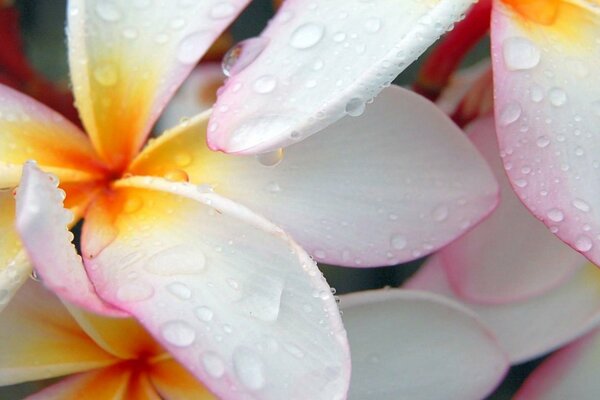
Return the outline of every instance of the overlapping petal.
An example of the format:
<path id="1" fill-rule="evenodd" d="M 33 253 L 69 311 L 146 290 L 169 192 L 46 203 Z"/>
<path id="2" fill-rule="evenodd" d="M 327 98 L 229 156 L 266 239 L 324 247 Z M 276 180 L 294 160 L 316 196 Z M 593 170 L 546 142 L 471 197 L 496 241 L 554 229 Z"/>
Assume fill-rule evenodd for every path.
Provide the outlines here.
<path id="1" fill-rule="evenodd" d="M 313 261 L 279 229 L 247 209 L 194 185 L 172 182 L 157 178 L 134 177 L 116 183 L 114 195 L 93 206 L 85 220 L 82 247 L 88 272 L 98 292 L 106 300 L 131 313 L 181 362 L 208 386 L 217 395 L 225 397 L 244 393 L 258 399 L 332 399 L 344 397 L 349 380 L 349 357 L 345 333 L 331 292 Z M 107 222 L 113 223 L 113 232 L 98 239 L 97 234 Z"/>
<path id="2" fill-rule="evenodd" d="M 7 385 L 27 381 L 49 378 L 77 372 L 90 370 L 112 364 L 118 361 L 115 357 L 99 348 L 90 337 L 86 335 L 56 297 L 51 294 L 38 283 L 29 280 L 21 289 L 2 313 L 2 322 L 0 326 L 0 385 Z"/>
<path id="3" fill-rule="evenodd" d="M 597 399 L 600 392 L 600 383 L 598 369 L 598 360 L 600 356 L 600 330 L 596 330 L 559 351 L 547 360 L 530 375 L 515 396 L 515 400 L 561 400 L 566 399 L 593 400 Z"/>
<path id="4" fill-rule="evenodd" d="M 355 266 L 390 265 L 422 256 L 446 244 L 477 223 L 493 209 L 497 200 L 497 185 L 488 166 L 456 126 L 427 100 L 397 86 L 385 90 L 373 105 L 359 118 L 342 120 L 318 135 L 285 150 L 281 160 L 276 157 L 233 157 L 209 151 L 206 147 L 198 146 L 207 127 L 206 115 L 195 118 L 157 139 L 133 162 L 130 170 L 132 174 L 188 178 L 195 183 L 209 183 L 221 194 L 237 201 L 266 216 L 284 229 L 318 260 L 340 265 Z"/>
<path id="5" fill-rule="evenodd" d="M 237 62 L 250 65 L 236 65 L 237 70 L 227 82 L 217 102 L 208 133 L 209 147 L 231 153 L 261 153 L 297 142 L 345 116 L 360 114 L 368 101 L 376 95 L 456 21 L 474 1 L 468 0 L 419 0 L 380 2 L 334 0 L 325 2 L 311 2 L 304 0 L 286 1 L 260 37 L 266 47 L 258 55 L 256 48 Z"/>
<path id="6" fill-rule="evenodd" d="M 201 383 L 179 364 L 173 360 L 166 360 L 155 364 L 152 369 L 149 375 L 153 385 L 162 398 L 168 400 L 182 400 L 186 399 L 203 400 L 216 400 L 216 397 L 209 392 Z"/>
<path id="7" fill-rule="evenodd" d="M 440 254 L 443 259 L 451 283 L 459 296 L 468 301 L 486 303 L 502 303 L 521 300 L 534 296 L 559 285 L 570 277 L 577 269 L 586 263 L 586 259 L 552 235 L 541 223 L 534 218 L 515 195 L 506 177 L 498 151 L 494 126 L 494 118 L 490 116 L 479 120 L 468 127 L 467 132 L 471 140 L 493 169 L 501 188 L 501 199 L 499 207 L 484 221 L 474 229 L 442 250 Z"/>
<path id="8" fill-rule="evenodd" d="M 49 175 L 43 172 L 32 162 L 27 162 L 23 168 L 24 172 L 17 192 L 16 209 L 16 226 L 22 243 L 32 264 L 43 280 L 45 285 L 63 299 L 94 312 L 114 316 L 126 316 L 127 314 L 104 303 L 97 295 L 87 276 L 81 259 L 72 243 L 73 235 L 67 228 L 73 217 L 71 212 L 64 209 L 62 204 L 63 196 L 57 187 L 58 182 Z"/>
<path id="9" fill-rule="evenodd" d="M 472 313 L 455 303 L 438 296 L 423 292 L 393 289 L 383 289 L 374 291 L 354 293 L 342 296 L 341 305 L 351 347 L 353 370 L 349 399 L 453 399 L 472 400 L 484 398 L 502 378 L 508 367 L 506 357 L 491 333 Z"/>
<path id="10" fill-rule="evenodd" d="M 153 124 L 166 103 L 202 55 L 250 0 L 215 1 L 210 4 L 203 1 L 191 1 L 177 2 L 168 0 L 122 2 L 97 0 L 89 1 L 71 0 L 68 9 L 68 35 L 69 61 L 76 103 L 87 131 L 100 154 L 116 170 L 122 170 L 141 146 Z"/>
<path id="11" fill-rule="evenodd" d="M 436 255 L 431 258 L 415 277 L 406 283 L 406 288 L 431 291 L 461 301 L 467 307 L 475 312 L 495 334 L 509 356 L 512 363 L 520 363 L 550 352 L 592 329 L 600 323 L 600 272 L 591 264 L 586 265 L 565 283 L 543 294 L 523 301 L 508 304 L 482 305 L 462 300 L 453 291 L 444 267 L 442 258 Z"/>
<path id="12" fill-rule="evenodd" d="M 600 263 L 600 188 L 598 184 L 600 165 L 600 142 L 597 135 L 597 128 L 600 121 L 600 82 L 596 73 L 600 65 L 598 37 L 600 33 L 600 12 L 594 2 L 560 0 L 562 1 L 536 2 L 497 1 L 494 9 L 492 25 L 492 49 L 495 86 L 497 126 L 501 152 L 507 172 L 517 194 L 530 210 L 564 241 L 596 263 Z"/>
<path id="13" fill-rule="evenodd" d="M 17 232 L 14 228 L 15 208 L 15 202 L 12 189 L 0 189 L 0 311 L 5 307 L 16 291 L 25 281 L 29 276 L 31 272 L 31 265 L 24 252 Z"/>

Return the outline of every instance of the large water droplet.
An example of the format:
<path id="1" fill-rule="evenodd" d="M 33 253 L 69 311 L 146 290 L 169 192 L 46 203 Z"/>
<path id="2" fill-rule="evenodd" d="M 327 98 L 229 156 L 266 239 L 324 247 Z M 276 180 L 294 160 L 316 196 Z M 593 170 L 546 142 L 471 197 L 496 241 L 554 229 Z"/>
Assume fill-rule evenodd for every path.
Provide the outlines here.
<path id="1" fill-rule="evenodd" d="M 206 259 L 204 254 L 200 249 L 191 247 L 187 245 L 179 245 L 161 251 L 152 256 L 147 262 L 144 267 L 148 272 L 159 275 L 168 276 L 179 274 L 196 274 L 202 272 L 206 267 Z"/>
<path id="2" fill-rule="evenodd" d="M 216 353 L 212 352 L 205 352 L 201 357 L 201 361 L 203 365 L 205 370 L 211 377 L 215 378 L 219 378 L 223 376 L 225 372 L 225 366 L 223 361 Z"/>
<path id="3" fill-rule="evenodd" d="M 263 51 L 269 42 L 267 38 L 261 37 L 257 37 L 255 38 L 251 38 L 238 43 L 229 50 L 225 55 L 222 61 L 222 69 L 224 74 L 229 77 L 241 71 L 253 62 Z"/>
<path id="4" fill-rule="evenodd" d="M 585 235 L 580 235 L 582 236 L 577 237 L 575 243 L 575 248 L 579 251 L 586 252 L 592 249 L 593 245 L 592 241 L 589 237 Z"/>
<path id="5" fill-rule="evenodd" d="M 258 354 L 246 347 L 238 347 L 233 354 L 233 361 L 235 373 L 245 387 L 251 390 L 258 390 L 265 386 L 266 381 L 264 371 L 264 365 Z"/>
<path id="6" fill-rule="evenodd" d="M 561 210 L 557 209 L 552 209 L 547 212 L 548 219 L 549 218 L 551 221 L 556 222 L 560 222 L 564 220 L 564 214 Z"/>
<path id="7" fill-rule="evenodd" d="M 172 345 L 179 347 L 186 347 L 192 344 L 196 338 L 196 334 L 194 330 L 191 325 L 186 322 L 182 321 L 172 321 L 164 324 L 161 328 L 161 334 L 165 341 Z"/>
<path id="8" fill-rule="evenodd" d="M 321 40 L 324 35 L 325 29 L 323 25 L 315 23 L 307 23 L 298 27 L 292 34 L 290 40 L 290 45 L 295 48 L 300 49 L 307 49 L 312 47 L 316 45 Z"/>
<path id="9" fill-rule="evenodd" d="M 274 151 L 260 154 L 256 156 L 257 160 L 261 165 L 269 167 L 273 167 L 279 164 L 283 159 L 284 154 L 284 150 L 281 148 Z"/>
<path id="10" fill-rule="evenodd" d="M 363 114 L 366 106 L 364 101 L 362 99 L 358 98 L 351 98 L 353 99 L 349 100 L 345 107 L 345 111 L 348 115 L 353 116 L 359 116 Z"/>
<path id="11" fill-rule="evenodd" d="M 207 31 L 198 31 L 185 37 L 180 43 L 176 53 L 176 56 L 179 61 L 184 64 L 195 64 L 205 51 L 208 43 L 209 36 Z"/>
<path id="12" fill-rule="evenodd" d="M 532 42 L 530 40 L 523 37 L 513 37 L 505 40 L 503 44 L 503 52 L 505 65 L 510 70 L 525 70 L 533 68 L 539 64 L 541 56 L 541 53 L 538 47 Z"/>

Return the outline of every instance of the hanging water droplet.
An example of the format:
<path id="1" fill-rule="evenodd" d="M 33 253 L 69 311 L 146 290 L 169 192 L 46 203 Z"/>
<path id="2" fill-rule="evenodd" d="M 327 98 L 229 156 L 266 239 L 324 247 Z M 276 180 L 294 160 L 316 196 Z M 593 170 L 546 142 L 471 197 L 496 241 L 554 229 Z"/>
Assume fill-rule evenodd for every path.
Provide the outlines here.
<path id="1" fill-rule="evenodd" d="M 222 69 L 224 74 L 229 77 L 239 72 L 244 69 L 253 62 L 260 55 L 267 45 L 269 41 L 267 38 L 261 37 L 257 37 L 255 38 L 251 38 L 238 43 L 231 48 L 225 55 L 222 61 Z"/>
<path id="2" fill-rule="evenodd" d="M 225 372 L 225 365 L 223 361 L 216 353 L 212 352 L 205 352 L 201 357 L 201 361 L 205 370 L 211 377 L 215 378 L 219 378 L 223 376 Z"/>
<path id="3" fill-rule="evenodd" d="M 257 159 L 260 164 L 267 167 L 273 167 L 279 164 L 283 159 L 284 154 L 284 150 L 281 148 L 274 151 L 260 154 L 256 156 Z"/>
<path id="4" fill-rule="evenodd" d="M 364 113 L 366 106 L 365 102 L 360 98 L 353 98 L 348 101 L 348 102 L 345 107 L 345 111 L 348 115 L 356 117 L 361 115 Z"/>
<path id="5" fill-rule="evenodd" d="M 297 49 L 307 49 L 312 47 L 319 43 L 324 35 L 325 29 L 323 25 L 315 23 L 307 23 L 298 27 L 292 34 L 289 42 L 291 46 Z"/>
<path id="6" fill-rule="evenodd" d="M 186 322 L 182 321 L 172 321 L 164 324 L 161 328 L 161 334 L 165 341 L 174 346 L 181 347 L 186 347 L 192 344 L 196 338 L 196 334 L 192 326 Z"/>
<path id="7" fill-rule="evenodd" d="M 238 347 L 233 354 L 233 363 L 235 372 L 241 382 L 247 389 L 254 390 L 258 390 L 265 386 L 266 380 L 264 370 L 264 365 L 258 354 L 246 347 Z"/>

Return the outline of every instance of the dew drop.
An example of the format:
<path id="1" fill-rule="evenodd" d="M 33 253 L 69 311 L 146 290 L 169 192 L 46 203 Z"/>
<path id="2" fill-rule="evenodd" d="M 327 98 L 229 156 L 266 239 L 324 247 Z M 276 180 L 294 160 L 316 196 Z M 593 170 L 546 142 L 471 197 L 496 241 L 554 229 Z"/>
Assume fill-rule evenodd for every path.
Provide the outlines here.
<path id="1" fill-rule="evenodd" d="M 214 378 L 219 378 L 223 376 L 225 372 L 225 366 L 223 361 L 216 353 L 212 352 L 205 352 L 201 357 L 201 361 L 205 370 L 207 374 Z"/>
<path id="2" fill-rule="evenodd" d="M 533 68 L 539 64 L 541 56 L 541 53 L 538 47 L 528 39 L 521 37 L 513 37 L 505 40 L 503 44 L 503 51 L 505 66 L 510 70 L 525 70 Z"/>
<path id="3" fill-rule="evenodd" d="M 117 6 L 113 2 L 107 1 L 100 1 L 102 2 L 97 2 L 95 10 L 99 17 L 104 20 L 110 22 L 114 22 L 119 20 L 122 15 Z"/>
<path id="4" fill-rule="evenodd" d="M 592 241 L 589 237 L 585 235 L 580 235 L 582 236 L 577 237 L 575 243 L 575 248 L 579 251 L 586 252 L 592 249 L 593 245 Z"/>
<path id="5" fill-rule="evenodd" d="M 365 102 L 362 99 L 358 98 L 351 98 L 353 99 L 349 100 L 345 107 L 345 111 L 348 115 L 356 117 L 361 115 L 364 113 L 366 106 Z"/>
<path id="6" fill-rule="evenodd" d="M 549 218 L 551 221 L 556 222 L 560 222 L 564 220 L 564 214 L 561 210 L 557 209 L 552 209 L 547 212 L 548 219 Z"/>
<path id="7" fill-rule="evenodd" d="M 105 64 L 95 68 L 93 72 L 94 79 L 102 86 L 112 86 L 116 84 L 118 80 L 118 74 L 117 70 L 115 66 L 111 64 Z"/>
<path id="8" fill-rule="evenodd" d="M 187 300 L 191 298 L 192 296 L 192 292 L 190 288 L 186 285 L 182 283 L 178 282 L 173 282 L 175 283 L 172 283 L 167 286 L 167 290 L 176 297 L 182 300 Z"/>
<path id="9" fill-rule="evenodd" d="M 445 205 L 440 205 L 433 210 L 432 215 L 433 220 L 437 222 L 442 222 L 448 218 L 449 212 L 448 207 Z"/>
<path id="10" fill-rule="evenodd" d="M 195 314 L 198 319 L 204 322 L 210 322 L 213 318 L 214 314 L 212 310 L 209 308 L 205 306 L 200 306 L 195 309 Z"/>
<path id="11" fill-rule="evenodd" d="M 586 202 L 583 200 L 579 199 L 575 199 L 572 201 L 572 205 L 579 210 L 585 212 L 589 212 L 591 209 L 590 205 Z"/>
<path id="12" fill-rule="evenodd" d="M 550 139 L 546 136 L 539 136 L 536 141 L 536 145 L 541 148 L 543 148 L 547 147 L 550 143 Z"/>
<path id="13" fill-rule="evenodd" d="M 134 213 L 138 211 L 142 208 L 143 204 L 143 200 L 139 197 L 135 196 L 129 196 L 126 200 L 123 207 L 123 212 L 129 214 Z"/>
<path id="14" fill-rule="evenodd" d="M 297 49 L 307 49 L 312 47 L 319 43 L 324 35 L 325 29 L 322 25 L 314 23 L 307 23 L 298 27 L 292 34 L 290 40 L 290 45 Z"/>
<path id="15" fill-rule="evenodd" d="M 189 182 L 189 177 L 187 173 L 183 170 L 179 169 L 173 169 L 175 170 L 170 170 L 166 172 L 163 176 L 165 179 L 175 182 Z"/>
<path id="16" fill-rule="evenodd" d="M 177 166 L 183 168 L 188 166 L 192 163 L 193 159 L 192 155 L 186 152 L 181 152 L 176 155 L 174 160 Z"/>
<path id="17" fill-rule="evenodd" d="M 406 237 L 405 237 L 401 235 L 393 235 L 390 242 L 392 247 L 397 250 L 401 250 L 405 249 L 408 243 Z"/>
<path id="18" fill-rule="evenodd" d="M 182 64 L 195 64 L 202 55 L 206 49 L 208 35 L 206 31 L 198 31 L 185 37 L 180 43 L 176 53 L 176 57 Z"/>
<path id="19" fill-rule="evenodd" d="M 275 77 L 271 75 L 264 75 L 258 78 L 257 78 L 253 85 L 254 91 L 260 94 L 266 94 L 270 93 L 275 89 L 277 85 L 277 81 Z"/>
<path id="20" fill-rule="evenodd" d="M 382 24 L 380 19 L 378 18 L 370 18 L 366 20 L 365 25 L 364 25 L 366 30 L 371 33 L 375 33 L 379 31 L 381 28 Z"/>
<path id="21" fill-rule="evenodd" d="M 515 122 L 520 118 L 522 111 L 521 105 L 516 102 L 510 102 L 504 106 L 500 112 L 499 121 L 502 126 L 507 126 Z"/>
<path id="22" fill-rule="evenodd" d="M 244 69 L 254 61 L 262 52 L 268 44 L 268 38 L 257 37 L 255 38 L 251 38 L 238 43 L 229 50 L 225 55 L 222 61 L 222 69 L 224 74 L 229 77 L 239 72 Z"/>
<path id="23" fill-rule="evenodd" d="M 172 321 L 164 324 L 161 328 L 161 334 L 165 341 L 172 345 L 179 347 L 186 347 L 192 344 L 196 338 L 196 334 L 192 326 L 187 323 L 183 321 Z"/>
<path id="24" fill-rule="evenodd" d="M 274 151 L 260 154 L 256 156 L 257 159 L 260 164 L 267 167 L 273 167 L 279 164 L 283 159 L 284 154 L 284 150 L 281 148 Z"/>
<path id="25" fill-rule="evenodd" d="M 565 91 L 559 88 L 554 88 L 549 91 L 549 97 L 550 103 L 554 106 L 559 107 L 564 105 L 567 101 L 567 95 Z"/>
<path id="26" fill-rule="evenodd" d="M 259 356 L 255 352 L 248 348 L 244 347 L 238 347 L 233 354 L 233 363 L 235 372 L 243 385 L 250 390 L 258 390 L 265 386 L 266 381 L 264 371 L 264 365 Z"/>

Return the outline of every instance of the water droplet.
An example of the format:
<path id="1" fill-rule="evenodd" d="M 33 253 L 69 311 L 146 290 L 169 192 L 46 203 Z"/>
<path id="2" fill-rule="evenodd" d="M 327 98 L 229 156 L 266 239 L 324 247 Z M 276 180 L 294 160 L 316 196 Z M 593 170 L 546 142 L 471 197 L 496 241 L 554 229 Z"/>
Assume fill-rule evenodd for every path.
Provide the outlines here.
<path id="1" fill-rule="evenodd" d="M 238 43 L 229 50 L 225 55 L 222 61 L 222 69 L 224 74 L 229 77 L 241 71 L 253 62 L 263 51 L 269 42 L 267 38 L 259 37 L 251 38 Z"/>
<path id="2" fill-rule="evenodd" d="M 227 278 L 227 282 L 230 287 L 235 290 L 239 290 L 239 284 L 235 279 L 231 278 L 229 278 L 228 280 Z"/>
<path id="3" fill-rule="evenodd" d="M 223 376 L 225 372 L 225 367 L 224 363 L 220 357 L 216 353 L 212 352 L 205 352 L 201 357 L 201 361 L 203 365 L 205 370 L 211 377 L 215 378 L 219 378 Z"/>
<path id="4" fill-rule="evenodd" d="M 233 361 L 235 373 L 245 387 L 251 390 L 258 390 L 265 386 L 266 381 L 264 371 L 264 365 L 259 356 L 255 352 L 248 348 L 244 347 L 238 347 L 233 354 Z"/>
<path id="5" fill-rule="evenodd" d="M 205 306 L 200 306 L 195 309 L 195 313 L 197 318 L 203 322 L 207 322 L 211 321 L 214 315 L 213 311 L 209 308 Z"/>
<path id="6" fill-rule="evenodd" d="M 102 1 L 96 3 L 95 9 L 98 16 L 104 20 L 109 22 L 113 22 L 118 21 L 121 17 L 121 13 L 117 6 L 112 2 L 106 1 Z"/>
<path id="7" fill-rule="evenodd" d="M 275 89 L 277 85 L 277 81 L 275 77 L 271 75 L 265 75 L 256 79 L 253 85 L 254 91 L 260 94 L 267 94 L 271 92 Z"/>
<path id="8" fill-rule="evenodd" d="M 274 151 L 260 154 L 256 156 L 257 160 L 261 165 L 269 167 L 273 167 L 279 164 L 283 159 L 284 154 L 284 150 L 281 148 Z"/>
<path id="9" fill-rule="evenodd" d="M 189 177 L 187 173 L 183 170 L 179 169 L 173 169 L 175 170 L 170 170 L 166 172 L 163 176 L 165 179 L 175 182 L 189 182 Z"/>
<path id="10" fill-rule="evenodd" d="M 575 199 L 572 201 L 572 205 L 579 210 L 585 212 L 589 212 L 591 209 L 590 205 L 588 203 L 581 199 Z"/>
<path id="11" fill-rule="evenodd" d="M 292 34 L 290 40 L 290 45 L 295 48 L 300 49 L 307 49 L 312 47 L 319 43 L 324 35 L 325 29 L 323 25 L 314 23 L 307 23 L 298 27 Z"/>
<path id="12" fill-rule="evenodd" d="M 227 2 L 222 2 L 211 7 L 209 14 L 211 18 L 216 19 L 222 19 L 227 18 L 231 16 L 235 13 L 236 9 L 231 3 Z"/>
<path id="13" fill-rule="evenodd" d="M 191 298 L 192 296 L 192 292 L 190 288 L 186 285 L 182 283 L 178 282 L 173 282 L 175 283 L 172 283 L 167 286 L 167 290 L 172 294 L 178 298 L 182 300 L 187 300 Z"/>
<path id="14" fill-rule="evenodd" d="M 391 242 L 390 242 L 392 247 L 397 250 L 401 250 L 405 249 L 408 243 L 406 237 L 405 237 L 401 235 L 393 235 L 391 238 Z"/>
<path id="15" fill-rule="evenodd" d="M 516 102 L 510 102 L 504 106 L 500 112 L 499 121 L 502 126 L 507 126 L 517 121 L 520 117 L 522 112 L 522 108 L 520 104 Z"/>
<path id="16" fill-rule="evenodd" d="M 537 138 L 536 143 L 538 147 L 543 148 L 547 147 L 550 143 L 550 139 L 546 136 L 541 136 Z"/>
<path id="17" fill-rule="evenodd" d="M 191 325 L 186 322 L 182 321 L 172 321 L 164 324 L 161 328 L 161 334 L 165 341 L 174 346 L 181 347 L 186 347 L 192 344 L 196 338 L 196 334 L 194 330 Z"/>
<path id="18" fill-rule="evenodd" d="M 510 70 L 525 70 L 533 68 L 539 64 L 541 56 L 541 53 L 538 47 L 528 39 L 523 37 L 513 37 L 505 40 L 503 44 L 503 52 L 505 65 Z"/>
<path id="19" fill-rule="evenodd" d="M 176 165 L 182 168 L 189 166 L 192 163 L 193 159 L 192 155 L 186 152 L 180 152 L 182 153 L 178 153 L 175 157 L 175 161 Z"/>
<path id="20" fill-rule="evenodd" d="M 371 33 L 375 33 L 379 31 L 381 28 L 382 24 L 380 19 L 378 18 L 370 18 L 365 21 L 365 25 L 364 25 L 366 30 Z"/>
<path id="21" fill-rule="evenodd" d="M 448 218 L 449 212 L 448 207 L 445 205 L 440 205 L 433 210 L 432 215 L 433 220 L 437 222 L 442 222 Z"/>
<path id="22" fill-rule="evenodd" d="M 161 251 L 152 256 L 143 267 L 149 272 L 157 275 L 168 276 L 179 274 L 196 274 L 205 270 L 206 266 L 206 258 L 204 254 L 200 249 L 192 247 L 188 245 L 179 245 Z"/>
<path id="23" fill-rule="evenodd" d="M 93 76 L 98 83 L 104 86 L 112 86 L 116 84 L 118 80 L 118 74 L 117 70 L 115 66 L 111 64 L 105 64 L 95 68 L 93 72 Z"/>
<path id="24" fill-rule="evenodd" d="M 565 91 L 559 88 L 552 88 L 549 92 L 549 97 L 550 103 L 554 106 L 559 107 L 564 105 L 567 101 L 567 95 Z"/>
<path id="25" fill-rule="evenodd" d="M 136 212 L 140 210 L 141 209 L 143 205 L 143 201 L 140 197 L 131 195 L 127 198 L 123 207 L 123 212 L 131 214 Z"/>
<path id="26" fill-rule="evenodd" d="M 32 270 L 30 274 L 30 278 L 35 281 L 38 282 L 42 282 L 42 279 L 38 273 L 37 270 L 33 269 Z"/>
<path id="27" fill-rule="evenodd" d="M 564 214 L 561 210 L 557 209 L 552 209 L 547 212 L 548 219 L 549 218 L 551 221 L 556 222 L 560 222 L 564 220 Z"/>
<path id="28" fill-rule="evenodd" d="M 279 185 L 275 182 L 269 182 L 266 186 L 265 188 L 267 192 L 272 193 L 277 193 L 281 191 L 281 189 Z"/>
<path id="29" fill-rule="evenodd" d="M 359 116 L 363 114 L 366 107 L 365 103 L 362 99 L 358 98 L 351 98 L 353 99 L 349 100 L 345 107 L 345 111 L 348 115 L 353 116 Z"/>
<path id="30" fill-rule="evenodd" d="M 580 235 L 582 236 L 577 237 L 575 243 L 575 248 L 579 251 L 586 252 L 592 249 L 593 245 L 592 241 L 589 237 L 585 235 Z"/>
<path id="31" fill-rule="evenodd" d="M 147 284 L 140 282 L 135 282 L 126 284 L 118 288 L 116 295 L 119 300 L 125 302 L 137 302 L 146 300 L 153 296 L 154 292 L 153 287 Z"/>
<path id="32" fill-rule="evenodd" d="M 184 64 L 195 64 L 205 51 L 208 43 L 208 38 L 210 37 L 206 31 L 198 31 L 185 37 L 180 43 L 176 53 L 176 56 L 179 61 Z"/>

